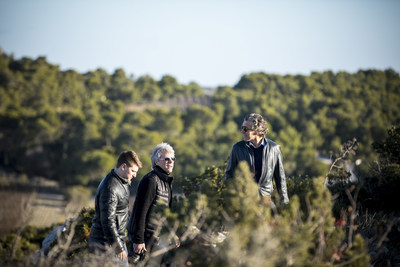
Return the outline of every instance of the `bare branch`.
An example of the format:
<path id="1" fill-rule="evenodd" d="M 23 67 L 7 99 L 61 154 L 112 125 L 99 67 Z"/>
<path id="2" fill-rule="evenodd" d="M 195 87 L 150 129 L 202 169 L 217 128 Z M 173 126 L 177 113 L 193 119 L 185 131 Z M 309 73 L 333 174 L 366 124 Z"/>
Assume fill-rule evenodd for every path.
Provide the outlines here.
<path id="1" fill-rule="evenodd" d="M 377 251 L 380 248 L 387 237 L 387 236 L 391 230 L 394 224 L 396 223 L 397 219 L 398 218 L 392 218 L 389 223 L 388 222 L 387 228 L 385 232 L 381 237 L 378 242 L 375 248 Z"/>
<path id="2" fill-rule="evenodd" d="M 337 166 L 337 163 L 345 158 L 349 154 L 354 154 L 358 147 L 357 139 L 355 138 L 352 139 L 354 140 L 350 140 L 343 144 L 339 155 L 334 161 L 331 165 L 329 170 L 325 178 L 325 185 L 328 181 L 328 177 L 331 172 L 332 172 L 333 168 L 341 168 Z"/>
<path id="3" fill-rule="evenodd" d="M 361 188 L 361 185 L 358 185 L 356 191 L 354 194 L 354 198 L 351 194 L 350 190 L 347 187 L 345 190 L 346 193 L 350 202 L 351 202 L 351 207 L 350 220 L 348 238 L 348 245 L 347 250 L 351 249 L 352 245 L 354 226 L 354 221 L 357 215 L 356 214 L 357 202 L 358 194 Z"/>

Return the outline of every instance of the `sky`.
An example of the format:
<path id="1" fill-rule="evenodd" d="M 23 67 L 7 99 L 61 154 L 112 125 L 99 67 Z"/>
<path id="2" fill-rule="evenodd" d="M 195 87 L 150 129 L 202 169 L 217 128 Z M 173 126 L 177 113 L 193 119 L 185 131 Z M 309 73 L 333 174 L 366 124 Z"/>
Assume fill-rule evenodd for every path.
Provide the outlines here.
<path id="1" fill-rule="evenodd" d="M 211 0 L 65 0 L 0 0 L 0 47 L 3 52 L 17 59 L 24 57 L 35 59 L 40 56 L 45 56 L 48 62 L 59 66 L 62 71 L 72 69 L 82 73 L 102 68 L 111 74 L 117 69 L 122 68 L 128 76 L 132 75 L 134 79 L 147 74 L 159 81 L 163 75 L 172 75 L 181 84 L 196 83 L 203 87 L 234 86 L 243 75 L 255 72 L 284 75 L 308 75 L 313 72 L 344 71 L 351 73 L 367 69 L 383 70 L 391 68 L 400 73 L 400 0 L 394 0 Z"/>

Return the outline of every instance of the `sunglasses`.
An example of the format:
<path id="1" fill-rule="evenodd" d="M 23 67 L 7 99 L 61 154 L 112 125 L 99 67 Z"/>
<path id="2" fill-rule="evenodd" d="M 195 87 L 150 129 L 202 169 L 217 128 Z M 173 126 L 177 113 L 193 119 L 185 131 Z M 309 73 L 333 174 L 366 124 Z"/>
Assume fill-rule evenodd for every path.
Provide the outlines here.
<path id="1" fill-rule="evenodd" d="M 176 159 L 175 157 L 165 157 L 164 159 L 160 159 L 162 160 L 174 162 Z"/>
<path id="2" fill-rule="evenodd" d="M 246 132 L 251 130 L 253 130 L 248 128 L 245 126 L 241 126 L 241 130 L 244 132 Z"/>

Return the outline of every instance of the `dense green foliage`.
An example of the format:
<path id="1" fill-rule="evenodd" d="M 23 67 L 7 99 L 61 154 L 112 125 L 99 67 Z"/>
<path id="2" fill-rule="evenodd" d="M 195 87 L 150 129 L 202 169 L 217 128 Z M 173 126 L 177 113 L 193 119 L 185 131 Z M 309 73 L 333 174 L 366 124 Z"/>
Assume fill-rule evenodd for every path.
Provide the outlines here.
<path id="1" fill-rule="evenodd" d="M 128 77 L 122 69 L 118 69 L 111 75 L 100 69 L 83 74 L 70 70 L 61 72 L 58 66 L 47 63 L 42 56 L 34 60 L 29 58 L 17 59 L 2 53 L 0 59 L 0 168 L 33 176 L 42 176 L 67 184 L 96 184 L 112 166 L 118 153 L 126 149 L 135 149 L 145 165 L 139 176 L 150 169 L 149 155 L 152 148 L 161 141 L 169 142 L 175 148 L 178 160 L 174 171 L 178 177 L 191 177 L 203 172 L 207 166 L 224 164 L 228 157 L 232 145 L 241 138 L 238 127 L 247 113 L 257 112 L 265 116 L 269 123 L 269 137 L 281 144 L 287 176 L 308 175 L 312 177 L 326 174 L 327 167 L 317 159 L 316 155 L 329 157 L 331 151 L 337 151 L 342 143 L 354 137 L 358 139 L 360 145 L 357 156 L 364 160 L 376 157 L 371 147 L 373 140 L 379 141 L 390 126 L 400 121 L 400 81 L 399 74 L 390 69 L 385 71 L 367 70 L 351 74 L 343 72 L 335 74 L 331 72 L 313 73 L 309 76 L 291 75 L 284 76 L 255 73 L 244 75 L 234 87 L 218 87 L 211 96 L 206 96 L 198 84 L 181 85 L 172 76 L 164 76 L 159 82 L 146 75 L 138 78 Z"/>

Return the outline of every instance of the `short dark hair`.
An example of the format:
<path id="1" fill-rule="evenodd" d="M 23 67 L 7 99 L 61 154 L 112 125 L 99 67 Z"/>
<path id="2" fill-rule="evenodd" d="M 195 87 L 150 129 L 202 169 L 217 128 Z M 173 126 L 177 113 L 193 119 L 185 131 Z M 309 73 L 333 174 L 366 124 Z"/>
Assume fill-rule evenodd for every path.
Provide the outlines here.
<path id="1" fill-rule="evenodd" d="M 257 135 L 265 137 L 264 136 L 267 134 L 268 130 L 267 123 L 264 119 L 260 114 L 252 113 L 251 113 L 244 118 L 244 121 L 250 121 L 252 126 L 251 129 L 255 131 Z"/>
<path id="2" fill-rule="evenodd" d="M 129 151 L 122 151 L 118 158 L 116 168 L 118 168 L 123 164 L 125 163 L 127 166 L 132 167 L 135 165 L 139 167 L 140 168 L 142 168 L 142 164 L 139 158 L 135 152 L 131 150 Z"/>

